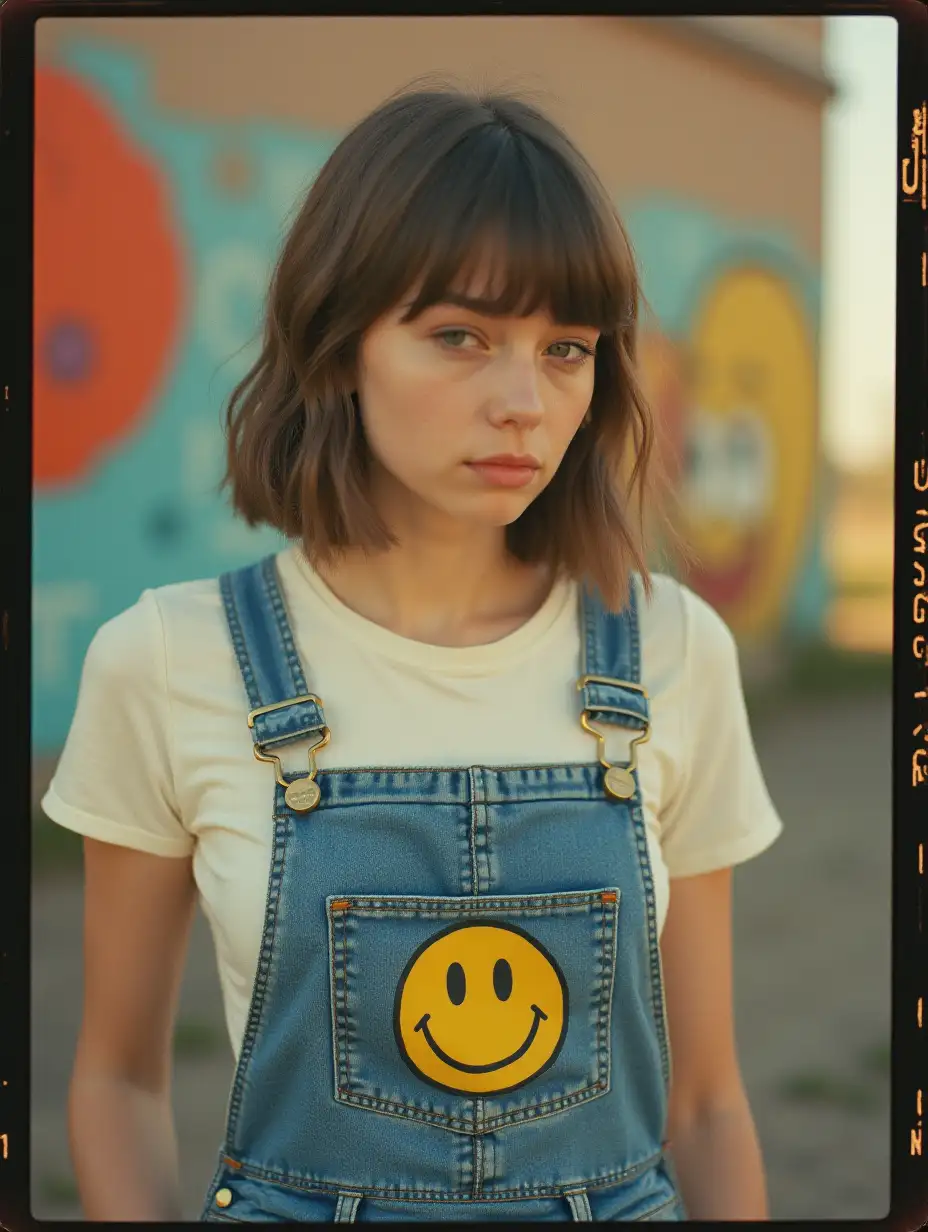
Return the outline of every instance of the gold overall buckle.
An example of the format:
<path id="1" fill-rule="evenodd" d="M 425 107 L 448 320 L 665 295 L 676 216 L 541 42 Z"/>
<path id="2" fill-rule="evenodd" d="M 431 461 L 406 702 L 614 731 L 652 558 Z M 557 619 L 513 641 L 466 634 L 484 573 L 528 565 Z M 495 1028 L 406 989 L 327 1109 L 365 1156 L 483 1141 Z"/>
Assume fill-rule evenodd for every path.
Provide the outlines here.
<path id="1" fill-rule="evenodd" d="M 581 727 L 596 737 L 598 744 L 598 760 L 604 768 L 604 787 L 606 794 L 616 799 L 625 800 L 631 799 L 635 793 L 634 773 L 637 768 L 637 748 L 650 738 L 650 719 L 643 719 L 637 712 L 624 707 L 602 705 L 593 707 L 584 707 L 580 717 Z M 619 714 L 645 723 L 643 731 L 631 740 L 630 761 L 624 766 L 613 765 L 605 759 L 605 736 L 601 730 L 592 724 L 588 716 L 591 710 L 598 712 Z M 637 683 L 596 675 L 584 675 L 576 683 L 579 692 L 588 684 L 601 684 L 621 687 L 635 692 L 648 699 L 647 690 Z"/>
<path id="2" fill-rule="evenodd" d="M 284 778 L 282 764 L 279 755 L 267 752 L 264 743 L 254 742 L 254 755 L 257 760 L 274 764 L 276 781 L 285 788 L 284 797 L 288 806 L 298 812 L 307 812 L 316 807 L 321 797 L 321 790 L 316 780 L 317 768 L 315 758 L 317 751 L 327 745 L 332 737 L 328 726 L 321 728 L 322 738 L 308 750 L 309 775 L 290 780 Z M 299 703 L 314 702 L 324 711 L 322 699 L 312 694 L 306 694 L 262 707 L 248 713 L 248 728 L 253 730 L 256 717 Z"/>

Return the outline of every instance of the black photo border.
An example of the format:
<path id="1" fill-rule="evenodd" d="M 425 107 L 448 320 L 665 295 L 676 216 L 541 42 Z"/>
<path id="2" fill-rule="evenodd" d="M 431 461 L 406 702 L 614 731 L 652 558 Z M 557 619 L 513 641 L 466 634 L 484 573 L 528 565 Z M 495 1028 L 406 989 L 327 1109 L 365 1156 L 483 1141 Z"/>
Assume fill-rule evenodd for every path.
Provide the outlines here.
<path id="1" fill-rule="evenodd" d="M 457 0 L 327 0 L 225 0 L 173 3 L 168 0 L 8 0 L 0 6 L 0 453 L 0 561 L 0 691 L 3 849 L 0 858 L 0 1226 L 17 1231 L 38 1223 L 30 1214 L 30 1033 L 31 764 L 32 316 L 32 201 L 34 26 L 42 17 L 297 15 L 617 15 L 658 17 L 724 15 L 878 15 L 894 18 L 899 24 L 898 94 L 896 363 L 893 730 L 893 940 L 891 1112 L 891 1210 L 886 1220 L 866 1224 L 910 1230 L 928 1224 L 928 852 L 928 775 L 917 784 L 912 762 L 922 739 L 928 748 L 928 694 L 928 663 L 915 657 L 916 637 L 928 634 L 928 622 L 918 623 L 919 567 L 928 557 L 918 552 L 920 511 L 928 506 L 928 411 L 928 211 L 919 194 L 905 194 L 903 184 L 915 174 L 911 160 L 928 99 L 928 7 L 920 0 L 895 0 L 891 3 L 805 3 L 709 0 L 559 0 Z"/>

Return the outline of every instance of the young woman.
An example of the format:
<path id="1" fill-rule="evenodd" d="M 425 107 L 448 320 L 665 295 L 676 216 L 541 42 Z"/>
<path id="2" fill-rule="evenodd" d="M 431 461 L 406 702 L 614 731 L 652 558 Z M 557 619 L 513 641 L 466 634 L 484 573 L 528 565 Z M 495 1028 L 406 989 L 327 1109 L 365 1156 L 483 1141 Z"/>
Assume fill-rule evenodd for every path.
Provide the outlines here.
<path id="1" fill-rule="evenodd" d="M 766 849 L 781 829 L 752 749 L 733 639 L 717 614 L 669 576 L 647 574 L 640 517 L 653 430 L 634 367 L 639 286 L 630 246 L 605 190 L 564 134 L 532 106 L 513 98 L 431 90 L 393 97 L 346 136 L 321 171 L 290 231 L 272 279 L 262 353 L 229 402 L 227 483 L 240 516 L 282 530 L 287 550 L 232 575 L 152 589 L 98 632 L 88 653 L 73 728 L 43 807 L 52 819 L 85 835 L 85 1007 L 69 1102 L 76 1173 L 89 1219 L 168 1220 L 181 1217 L 170 1091 L 172 1026 L 191 916 L 198 899 L 213 931 L 236 1072 L 205 1220 L 245 1221 L 764 1219 L 762 1160 L 737 1062 L 732 1021 L 730 867 Z"/>

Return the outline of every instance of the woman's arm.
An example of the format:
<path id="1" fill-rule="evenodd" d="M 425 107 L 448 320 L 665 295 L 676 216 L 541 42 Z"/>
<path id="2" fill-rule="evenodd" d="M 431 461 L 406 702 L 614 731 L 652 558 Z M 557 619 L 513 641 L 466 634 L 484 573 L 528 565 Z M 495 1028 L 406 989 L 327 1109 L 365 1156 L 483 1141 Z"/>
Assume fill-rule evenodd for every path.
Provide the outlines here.
<path id="1" fill-rule="evenodd" d="M 662 936 L 661 949 L 671 1049 L 673 1058 L 668 1133 L 670 1148 L 690 1220 L 763 1220 L 768 1218 L 765 1182 L 758 1140 L 737 1061 L 732 1000 L 731 869 L 672 880 L 668 913 Z"/>
<path id="2" fill-rule="evenodd" d="M 85 1215 L 91 1221 L 181 1221 L 176 1144 L 170 1099 L 173 1026 L 195 901 L 191 858 L 166 858 L 85 838 L 84 979 L 83 1017 L 70 1088 L 69 1119 L 71 1150 Z"/>

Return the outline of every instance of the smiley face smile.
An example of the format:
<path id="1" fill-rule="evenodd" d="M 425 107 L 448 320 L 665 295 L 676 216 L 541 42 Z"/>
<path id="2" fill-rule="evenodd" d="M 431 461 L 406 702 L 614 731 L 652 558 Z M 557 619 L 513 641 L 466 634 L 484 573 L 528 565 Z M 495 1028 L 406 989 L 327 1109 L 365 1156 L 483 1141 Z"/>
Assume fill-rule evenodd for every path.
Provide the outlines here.
<path id="1" fill-rule="evenodd" d="M 568 1029 L 569 1001 L 566 979 L 554 956 L 529 932 L 506 921 L 488 920 L 453 924 L 429 936 L 409 958 L 397 984 L 394 1000 L 394 1034 L 400 1056 L 419 1078 L 442 1090 L 468 1095 L 502 1094 L 525 1085 L 553 1064 L 563 1044 Z"/>
<path id="2" fill-rule="evenodd" d="M 428 1020 L 432 1015 L 425 1013 L 413 1030 L 421 1031 L 429 1046 L 438 1058 L 446 1064 L 465 1073 L 488 1073 L 506 1067 L 519 1059 L 526 1053 L 533 1043 L 538 1031 L 540 1020 L 547 1020 L 547 1015 L 533 1002 L 531 1008 L 534 1013 L 533 1022 L 527 1037 L 521 1046 L 513 1053 L 499 1061 L 480 1065 L 469 1064 L 457 1061 L 444 1051 L 433 1038 L 428 1026 Z"/>

